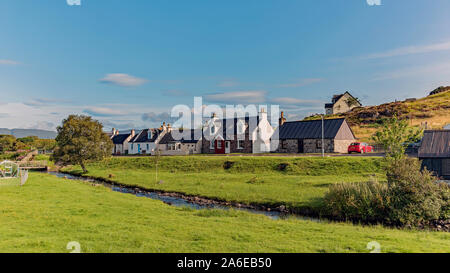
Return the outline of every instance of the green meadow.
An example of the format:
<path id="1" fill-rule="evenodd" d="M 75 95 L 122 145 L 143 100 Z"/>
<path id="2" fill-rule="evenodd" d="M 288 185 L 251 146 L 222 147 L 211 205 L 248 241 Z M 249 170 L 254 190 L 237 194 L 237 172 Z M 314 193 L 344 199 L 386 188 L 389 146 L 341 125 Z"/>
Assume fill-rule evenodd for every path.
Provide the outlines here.
<path id="1" fill-rule="evenodd" d="M 369 242 L 375 241 L 381 244 L 381 252 L 450 252 L 450 233 L 392 229 L 379 226 L 362 226 L 345 223 L 316 222 L 295 219 L 275 220 L 268 217 L 234 210 L 195 210 L 170 206 L 158 201 L 132 195 L 114 192 L 107 188 L 84 182 L 63 179 L 40 173 L 30 173 L 30 178 L 24 186 L 3 185 L 0 189 L 0 252 L 70 252 L 66 247 L 69 242 L 80 242 L 81 252 L 278 252 L 370 252 L 366 247 Z"/>
<path id="2" fill-rule="evenodd" d="M 111 158 L 98 163 L 89 164 L 87 176 L 98 177 L 132 186 L 195 195 L 228 201 L 249 204 L 261 204 L 273 206 L 284 205 L 293 209 L 300 209 L 317 210 L 321 207 L 322 198 L 332 183 L 369 181 L 375 179 L 384 180 L 383 169 L 383 162 L 381 158 L 343 157 L 330 157 L 326 158 L 312 157 L 246 157 L 232 156 L 228 157 L 220 156 L 180 156 L 178 157 L 161 157 L 158 161 L 158 173 L 156 177 L 156 157 L 135 157 Z M 74 174 L 82 174 L 79 166 L 72 166 L 62 170 Z"/>

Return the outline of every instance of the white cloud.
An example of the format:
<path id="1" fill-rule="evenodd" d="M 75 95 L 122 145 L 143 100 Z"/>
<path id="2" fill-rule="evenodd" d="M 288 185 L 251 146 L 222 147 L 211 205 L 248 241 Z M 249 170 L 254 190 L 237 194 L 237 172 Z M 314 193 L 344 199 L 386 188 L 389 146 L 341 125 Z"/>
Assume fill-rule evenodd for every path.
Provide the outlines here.
<path id="1" fill-rule="evenodd" d="M 394 57 L 401 56 L 417 54 L 429 53 L 442 51 L 446 51 L 450 50 L 450 41 L 445 42 L 437 43 L 425 45 L 417 45 L 402 47 L 390 50 L 384 52 L 374 53 L 363 57 L 362 59 L 374 59 Z"/>
<path id="2" fill-rule="evenodd" d="M 104 83 L 117 85 L 125 87 L 134 87 L 142 85 L 148 81 L 148 80 L 141 78 L 135 77 L 127 74 L 119 73 L 111 73 L 113 74 L 108 74 L 103 78 L 99 80 L 100 82 Z"/>
<path id="3" fill-rule="evenodd" d="M 278 87 L 289 88 L 301 87 L 304 86 L 316 83 L 323 81 L 323 79 L 319 78 L 308 78 L 306 79 L 300 79 L 293 83 L 283 84 L 278 85 Z"/>
<path id="4" fill-rule="evenodd" d="M 111 108 L 105 107 L 98 107 L 92 106 L 94 107 L 89 107 L 83 110 L 83 112 L 93 116 L 107 117 L 108 116 L 121 116 L 129 114 L 129 112 L 124 111 L 120 109 Z"/>
<path id="5" fill-rule="evenodd" d="M 246 91 L 226 92 L 222 93 L 210 94 L 205 96 L 206 100 L 211 102 L 226 103 L 235 103 L 244 104 L 261 103 L 265 102 L 266 98 L 265 98 L 267 91 L 260 91 L 256 90 L 254 91 Z"/>
<path id="6" fill-rule="evenodd" d="M 371 80 L 376 81 L 387 80 L 403 78 L 431 78 L 435 77 L 448 78 L 450 77 L 450 62 L 446 62 L 442 63 L 436 63 L 418 66 L 408 67 L 392 71 L 388 71 L 377 75 Z"/>
<path id="7" fill-rule="evenodd" d="M 18 65 L 22 63 L 12 60 L 0 59 L 0 65 Z"/>

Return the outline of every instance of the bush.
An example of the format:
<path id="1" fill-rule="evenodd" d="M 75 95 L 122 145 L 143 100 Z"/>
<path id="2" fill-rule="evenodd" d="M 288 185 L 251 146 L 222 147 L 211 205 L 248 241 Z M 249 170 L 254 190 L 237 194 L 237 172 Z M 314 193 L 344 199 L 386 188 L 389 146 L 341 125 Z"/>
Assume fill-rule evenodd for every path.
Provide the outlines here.
<path id="1" fill-rule="evenodd" d="M 389 206 L 388 202 L 389 198 L 386 198 L 388 193 L 388 188 L 386 183 L 370 182 L 365 183 L 345 183 L 332 185 L 325 197 L 325 204 L 326 214 L 330 215 L 332 218 L 340 220 L 355 220 L 367 223 L 372 223 L 383 222 L 384 216 L 388 210 Z"/>
<path id="2" fill-rule="evenodd" d="M 383 223 L 398 226 L 416 226 L 429 223 L 436 220 L 445 220 L 450 218 L 450 187 L 445 183 L 438 184 L 430 172 L 426 170 L 421 171 L 418 159 L 406 159 L 391 161 L 387 170 L 387 183 L 372 182 L 364 183 L 352 183 L 332 185 L 325 197 L 325 203 L 324 208 L 326 214 L 336 219 L 343 220 L 361 221 L 367 223 Z"/>

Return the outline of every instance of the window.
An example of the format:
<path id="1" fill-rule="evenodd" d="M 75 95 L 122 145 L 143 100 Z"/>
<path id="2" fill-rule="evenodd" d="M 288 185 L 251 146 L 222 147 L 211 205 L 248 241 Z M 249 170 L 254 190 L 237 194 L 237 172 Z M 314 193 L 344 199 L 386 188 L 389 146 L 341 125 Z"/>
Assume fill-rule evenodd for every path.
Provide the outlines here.
<path id="1" fill-rule="evenodd" d="M 147 147 L 147 151 L 151 150 L 149 148 L 149 144 L 147 144 L 146 147 Z"/>
<path id="2" fill-rule="evenodd" d="M 287 140 L 282 140 L 281 143 L 282 149 L 287 149 Z"/>
<path id="3" fill-rule="evenodd" d="M 181 145 L 179 142 L 176 146 L 176 150 L 181 150 Z"/>
<path id="4" fill-rule="evenodd" d="M 238 149 L 244 149 L 244 140 L 238 140 Z"/>
<path id="5" fill-rule="evenodd" d="M 243 121 L 239 121 L 237 127 L 238 125 L 237 133 L 240 134 L 244 134 L 245 132 L 245 125 Z"/>
<path id="6" fill-rule="evenodd" d="M 134 150 L 134 146 L 135 145 L 131 144 L 131 150 Z"/>
<path id="7" fill-rule="evenodd" d="M 168 146 L 168 150 L 172 151 L 175 150 L 175 144 L 173 143 L 169 143 Z"/>
<path id="8" fill-rule="evenodd" d="M 211 150 L 215 149 L 214 144 L 214 140 L 212 141 L 210 141 L 210 149 L 213 149 Z"/>
<path id="9" fill-rule="evenodd" d="M 217 148 L 220 149 L 222 148 L 222 141 L 217 141 Z"/>
<path id="10" fill-rule="evenodd" d="M 211 135 L 214 135 L 216 133 L 216 129 L 215 125 L 212 125 L 210 128 Z"/>
<path id="11" fill-rule="evenodd" d="M 316 143 L 316 148 L 318 149 L 322 149 L 322 140 L 317 140 Z"/>

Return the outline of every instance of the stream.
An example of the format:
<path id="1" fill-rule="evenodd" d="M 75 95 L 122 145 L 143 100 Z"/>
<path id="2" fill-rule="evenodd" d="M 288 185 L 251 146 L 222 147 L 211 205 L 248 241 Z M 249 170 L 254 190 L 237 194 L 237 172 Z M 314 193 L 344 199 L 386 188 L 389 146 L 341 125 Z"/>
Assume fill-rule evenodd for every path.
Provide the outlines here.
<path id="1" fill-rule="evenodd" d="M 199 204 L 179 197 L 167 196 L 163 194 L 149 190 L 137 189 L 130 187 L 117 186 L 109 183 L 91 178 L 81 177 L 59 172 L 46 172 L 49 174 L 61 178 L 86 182 L 104 186 L 111 189 L 113 191 L 128 194 L 132 194 L 138 197 L 143 197 L 161 201 L 169 205 L 179 207 L 189 207 L 197 210 L 206 209 L 217 209 L 228 210 L 232 208 L 238 210 L 263 215 L 275 220 L 280 219 L 285 219 L 289 217 L 294 217 L 297 219 L 315 221 L 319 221 L 319 219 L 283 213 L 278 211 L 266 211 L 248 208 L 242 208 L 231 206 L 227 206 L 215 204 Z"/>

